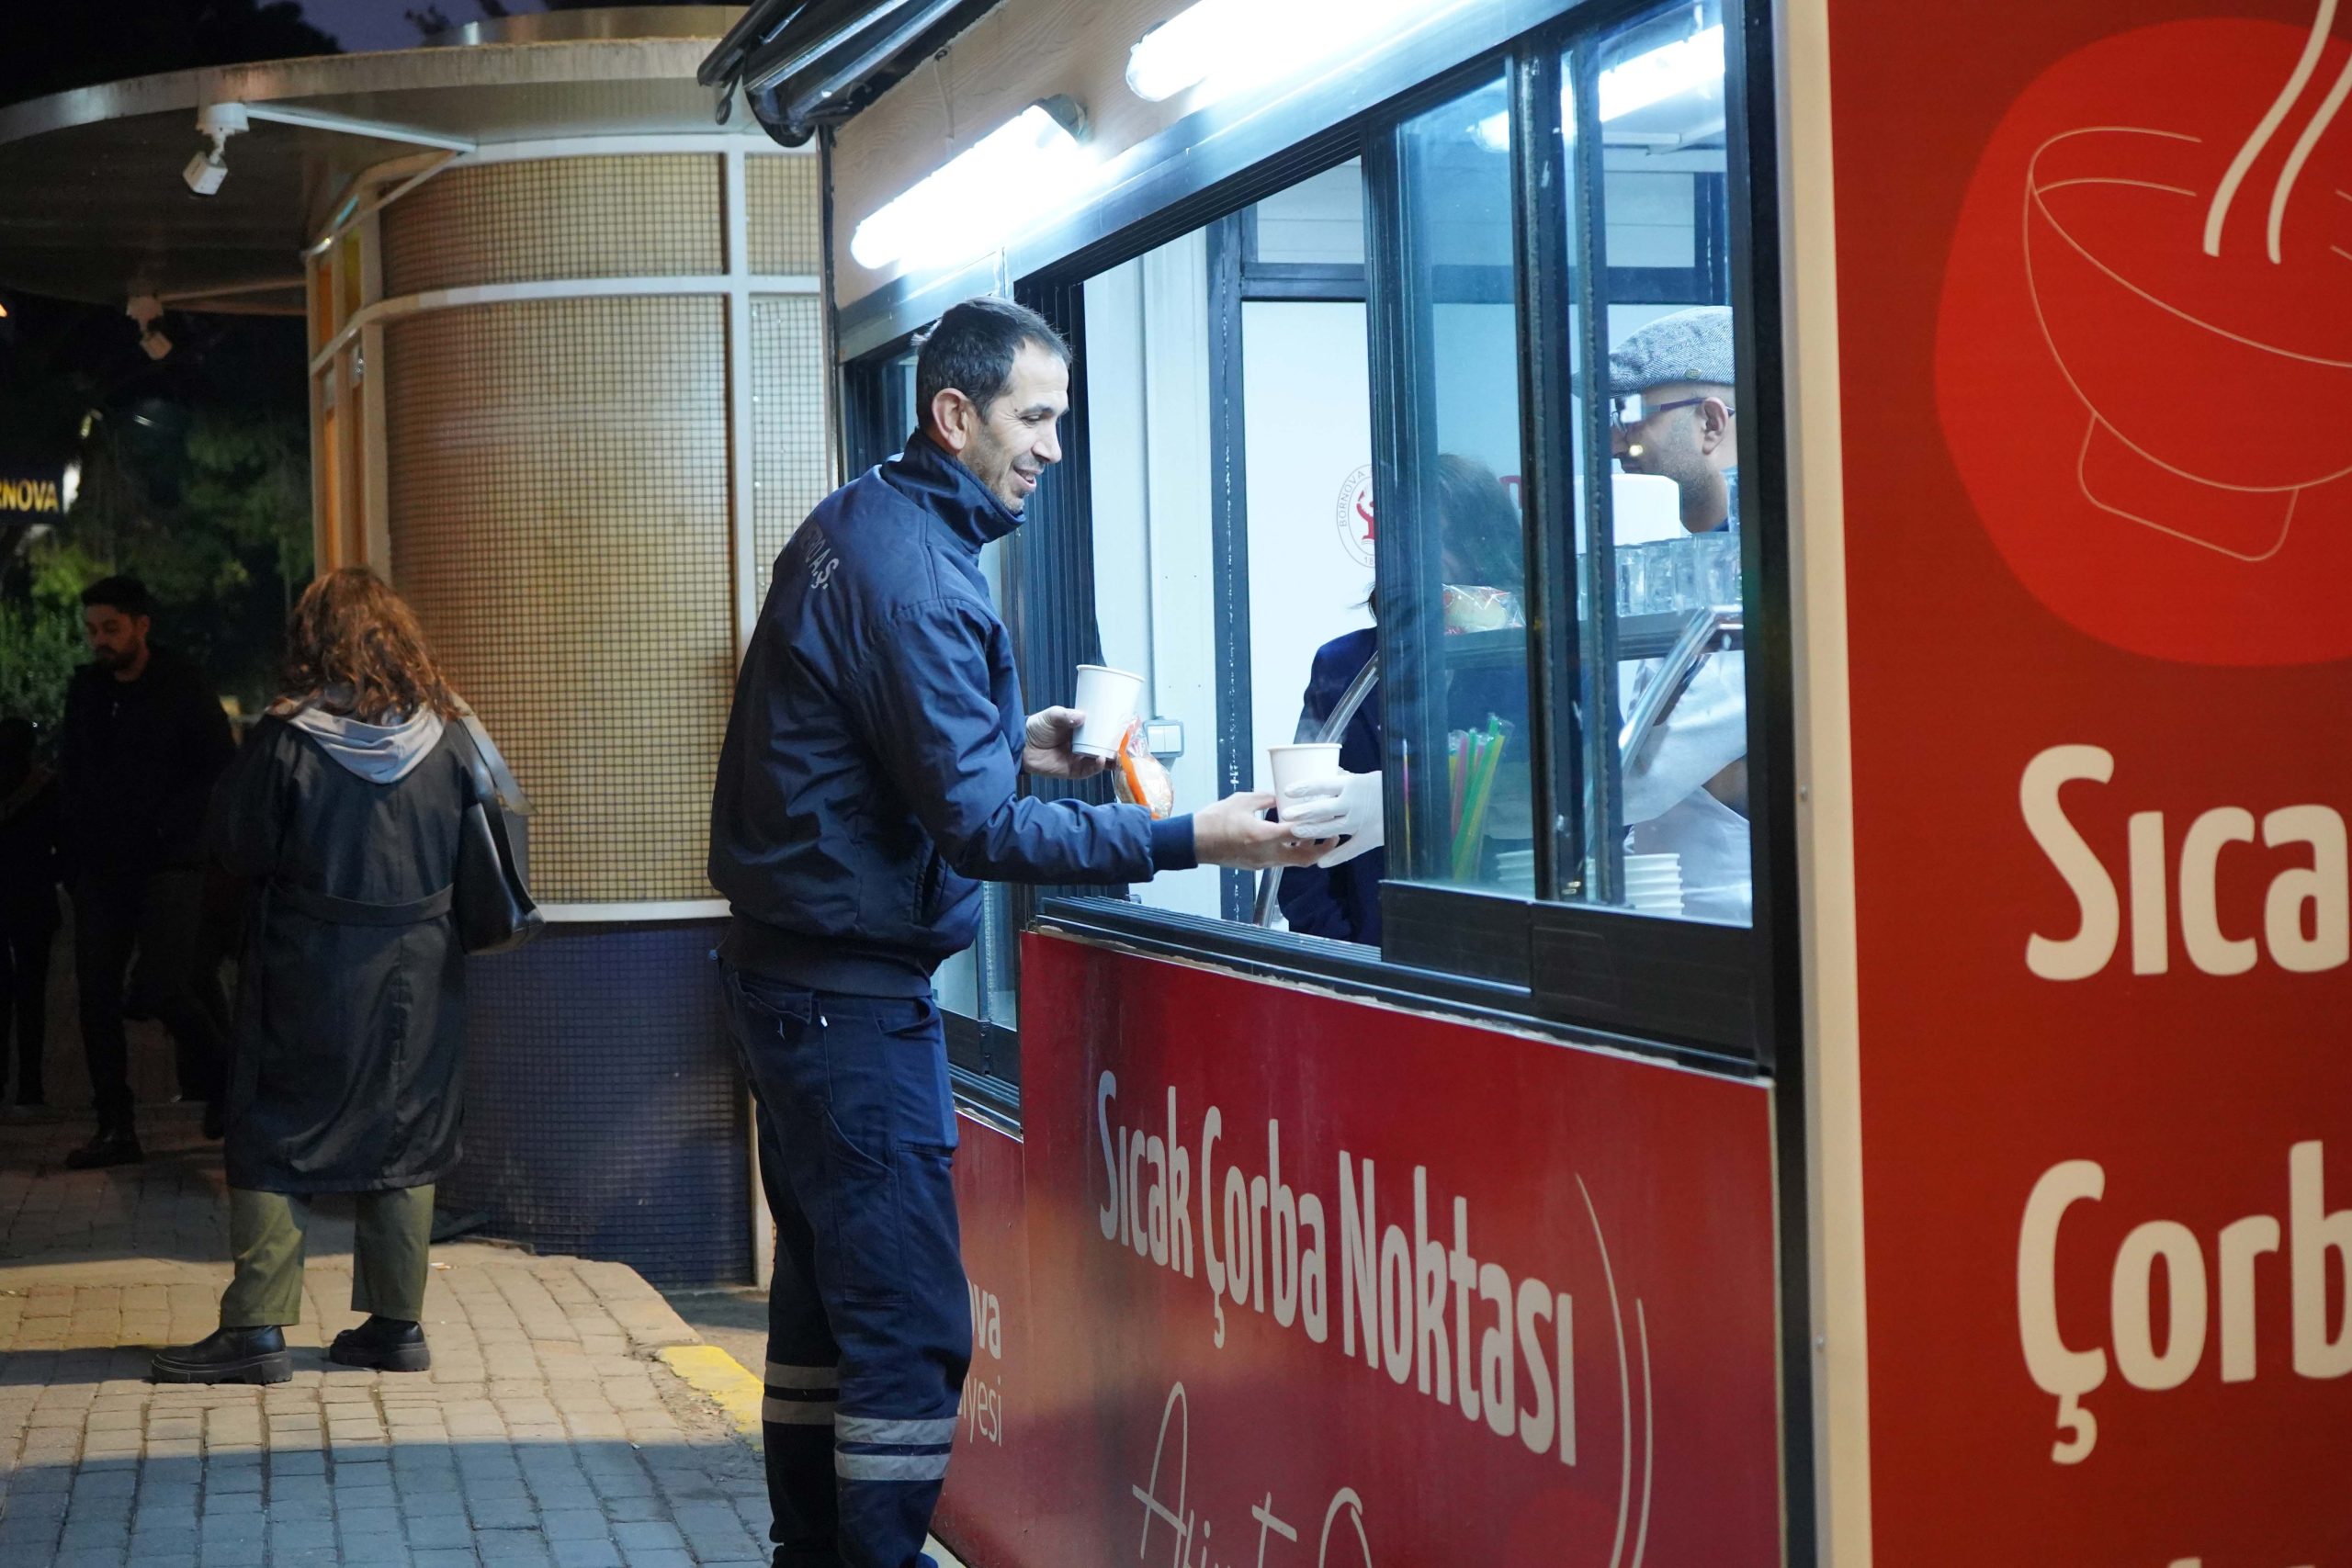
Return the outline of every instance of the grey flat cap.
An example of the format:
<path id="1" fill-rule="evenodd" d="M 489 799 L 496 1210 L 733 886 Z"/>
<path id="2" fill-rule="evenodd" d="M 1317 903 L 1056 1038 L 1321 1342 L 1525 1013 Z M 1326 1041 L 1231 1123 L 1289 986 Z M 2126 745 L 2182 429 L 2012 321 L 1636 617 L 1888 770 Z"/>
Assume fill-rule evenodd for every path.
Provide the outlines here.
<path id="1" fill-rule="evenodd" d="M 1635 393 L 1664 384 L 1686 382 L 1727 385 L 1735 383 L 1732 310 L 1726 306 L 1702 306 L 1658 318 L 1634 333 L 1609 356 L 1610 392 L 1613 395 Z"/>

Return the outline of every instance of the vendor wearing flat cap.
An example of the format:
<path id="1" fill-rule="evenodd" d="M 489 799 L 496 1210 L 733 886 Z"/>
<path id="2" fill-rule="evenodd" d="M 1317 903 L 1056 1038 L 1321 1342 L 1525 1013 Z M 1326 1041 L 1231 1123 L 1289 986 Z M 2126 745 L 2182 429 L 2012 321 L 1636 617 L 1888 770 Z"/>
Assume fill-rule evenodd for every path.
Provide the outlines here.
<path id="1" fill-rule="evenodd" d="M 1678 854 L 1686 916 L 1745 924 L 1752 918 L 1752 880 L 1745 763 L 1747 731 L 1743 653 L 1724 650 L 1708 657 L 1636 754 L 1623 761 L 1624 817 L 1632 830 L 1631 852 Z M 1662 317 L 1632 334 L 1609 355 L 1613 452 L 1624 472 L 1670 478 L 1679 489 L 1681 523 L 1692 534 L 1738 526 L 1733 322 L 1728 307 L 1698 307 Z M 1655 660 L 1624 668 L 1623 697 L 1627 704 L 1655 672 Z"/>
<path id="2" fill-rule="evenodd" d="M 1736 474 L 1737 462 L 1732 311 L 1727 307 L 1706 306 L 1681 310 L 1652 321 L 1627 338 L 1608 358 L 1613 452 L 1624 472 L 1669 478 L 1679 487 L 1682 524 L 1694 534 L 1736 523 Z"/>

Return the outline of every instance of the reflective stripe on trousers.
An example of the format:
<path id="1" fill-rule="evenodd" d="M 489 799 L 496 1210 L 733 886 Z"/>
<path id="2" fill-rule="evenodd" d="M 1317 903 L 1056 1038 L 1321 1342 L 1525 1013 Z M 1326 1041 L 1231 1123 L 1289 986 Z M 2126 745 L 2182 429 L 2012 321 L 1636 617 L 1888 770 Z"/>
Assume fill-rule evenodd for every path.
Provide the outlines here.
<path id="1" fill-rule="evenodd" d="M 841 1479 L 855 1481 L 944 1481 L 958 1422 L 954 1416 L 938 1419 L 894 1419 L 842 1416 L 835 1427 L 835 1472 Z"/>
<path id="2" fill-rule="evenodd" d="M 831 1426 L 835 1420 L 838 1398 L 838 1372 L 835 1367 L 794 1367 L 770 1361 L 766 1368 L 762 1417 L 764 1423 L 798 1426 Z"/>

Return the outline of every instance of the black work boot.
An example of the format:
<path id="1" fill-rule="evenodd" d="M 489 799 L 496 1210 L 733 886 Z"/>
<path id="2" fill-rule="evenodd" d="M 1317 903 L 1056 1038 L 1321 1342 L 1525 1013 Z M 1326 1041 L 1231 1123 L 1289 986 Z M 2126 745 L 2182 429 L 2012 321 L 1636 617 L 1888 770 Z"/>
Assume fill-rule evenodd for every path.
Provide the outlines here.
<path id="1" fill-rule="evenodd" d="M 143 1154 L 133 1129 L 128 1124 L 111 1128 L 101 1127 L 90 1142 L 68 1153 L 64 1164 L 71 1169 L 92 1169 L 142 1162 Z"/>
<path id="2" fill-rule="evenodd" d="M 293 1372 L 281 1328 L 275 1326 L 222 1328 L 193 1345 L 157 1351 L 151 1363 L 151 1381 L 161 1383 L 204 1383 L 242 1382 L 264 1384 L 288 1382 Z"/>
<path id="3" fill-rule="evenodd" d="M 419 1323 L 371 1314 L 360 1326 L 338 1333 L 328 1352 L 328 1360 L 344 1365 L 399 1372 L 424 1371 L 431 1367 L 430 1352 Z"/>

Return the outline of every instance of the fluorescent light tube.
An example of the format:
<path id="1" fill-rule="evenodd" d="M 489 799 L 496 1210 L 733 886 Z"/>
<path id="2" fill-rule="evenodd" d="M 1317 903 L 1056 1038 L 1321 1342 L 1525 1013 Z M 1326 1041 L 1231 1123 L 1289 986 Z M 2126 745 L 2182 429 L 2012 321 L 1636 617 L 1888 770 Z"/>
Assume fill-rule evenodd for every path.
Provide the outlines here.
<path id="1" fill-rule="evenodd" d="M 1713 82 L 1720 82 L 1724 73 L 1724 29 L 1719 23 L 1680 40 L 1649 51 L 1600 73 L 1598 84 L 1599 118 L 1605 123 Z"/>
<path id="2" fill-rule="evenodd" d="M 1186 90 L 1205 86 L 1203 102 L 1299 72 L 1391 27 L 1398 18 L 1432 9 L 1427 0 L 1201 0 L 1142 35 L 1131 49 L 1125 75 L 1130 88 L 1146 101 L 1162 101 Z"/>
<path id="3" fill-rule="evenodd" d="M 1062 205 L 1088 174 L 1089 159 L 1071 126 L 1081 125 L 1076 106 L 1065 98 L 1051 101 L 1062 114 L 1044 103 L 1034 105 L 859 222 L 853 232 L 850 254 L 860 265 L 876 271 L 899 263 L 915 270 L 961 262 L 998 248 L 1021 227 Z"/>
<path id="4" fill-rule="evenodd" d="M 1238 23 L 1243 6 L 1236 0 L 1202 0 L 1147 31 L 1132 45 L 1125 77 L 1131 90 L 1146 101 L 1158 102 L 1199 85 L 1216 66 L 1226 34 Z"/>

